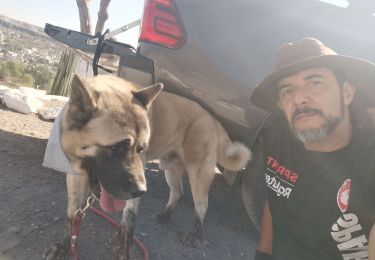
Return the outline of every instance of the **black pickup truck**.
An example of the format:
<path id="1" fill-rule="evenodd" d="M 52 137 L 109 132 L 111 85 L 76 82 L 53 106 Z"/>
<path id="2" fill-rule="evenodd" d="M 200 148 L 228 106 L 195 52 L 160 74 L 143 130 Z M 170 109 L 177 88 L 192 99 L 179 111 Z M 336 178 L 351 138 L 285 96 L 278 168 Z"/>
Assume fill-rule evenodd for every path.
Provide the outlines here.
<path id="1" fill-rule="evenodd" d="M 218 118 L 225 127 L 232 139 L 248 143 L 255 152 L 255 160 L 246 171 L 241 174 L 243 196 L 246 208 L 254 224 L 258 225 L 262 200 L 262 185 L 256 185 L 262 180 L 262 174 L 256 174 L 262 166 L 257 152 L 257 134 L 267 117 L 267 113 L 258 109 L 250 103 L 249 98 L 252 91 L 263 78 L 272 71 L 277 49 L 283 43 L 299 39 L 306 36 L 316 37 L 341 54 L 359 57 L 375 62 L 375 5 L 373 0 L 351 0 L 347 9 L 342 7 L 317 0 L 201 0 L 146 0 L 141 21 L 139 43 L 135 51 L 129 46 L 107 40 L 104 41 L 104 51 L 121 55 L 118 74 L 122 77 L 142 83 L 163 82 L 166 90 L 195 100 Z M 71 39 L 72 31 L 65 32 L 62 28 L 46 25 L 46 33 L 57 39 L 60 33 L 66 33 L 65 37 Z M 93 52 L 93 47 L 86 47 L 83 40 L 81 44 L 73 47 Z"/>

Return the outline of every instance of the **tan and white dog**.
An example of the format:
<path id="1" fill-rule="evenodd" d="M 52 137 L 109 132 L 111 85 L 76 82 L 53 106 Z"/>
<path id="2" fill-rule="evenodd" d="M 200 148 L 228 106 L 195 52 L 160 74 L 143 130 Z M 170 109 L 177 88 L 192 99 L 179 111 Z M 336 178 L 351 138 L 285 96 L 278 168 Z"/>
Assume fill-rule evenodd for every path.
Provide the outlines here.
<path id="1" fill-rule="evenodd" d="M 119 205 L 121 200 L 126 200 L 126 205 L 123 211 L 122 227 L 112 253 L 115 259 L 128 259 L 129 247 L 131 243 L 140 196 L 147 191 L 144 171 L 144 163 L 159 158 L 161 167 L 165 170 L 166 179 L 170 189 L 170 196 L 166 207 L 157 214 L 157 218 L 161 221 L 169 219 L 183 192 L 183 175 L 188 176 L 195 207 L 195 219 L 193 227 L 183 238 L 183 243 L 195 245 L 202 240 L 202 225 L 208 204 L 208 193 L 215 174 L 214 170 L 217 164 L 229 170 L 236 171 L 246 166 L 250 158 L 250 151 L 242 144 L 231 141 L 221 124 L 210 114 L 199 105 L 185 98 L 161 91 L 163 86 L 159 84 L 144 88 L 115 76 L 98 76 L 89 80 L 84 80 L 75 75 L 71 85 L 71 98 L 63 113 L 61 121 L 61 144 L 75 174 L 67 174 L 68 204 L 68 222 L 67 233 L 62 242 L 49 248 L 44 255 L 45 259 L 54 259 L 66 254 L 69 244 L 71 224 L 75 211 L 82 208 L 91 190 L 98 195 L 101 188 L 101 205 L 110 210 Z"/>

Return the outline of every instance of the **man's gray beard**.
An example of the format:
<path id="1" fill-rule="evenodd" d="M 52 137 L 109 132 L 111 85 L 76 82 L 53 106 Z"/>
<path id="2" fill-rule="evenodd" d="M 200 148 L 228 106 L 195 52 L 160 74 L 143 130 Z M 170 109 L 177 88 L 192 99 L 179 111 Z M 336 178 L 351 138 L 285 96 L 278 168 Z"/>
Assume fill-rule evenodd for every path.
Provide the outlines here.
<path id="1" fill-rule="evenodd" d="M 326 138 L 329 134 L 333 132 L 341 120 L 343 118 L 339 117 L 329 117 L 328 119 L 327 117 L 325 122 L 321 127 L 317 128 L 295 129 L 296 128 L 292 127 L 292 131 L 295 137 L 303 143 L 308 144 L 320 141 Z"/>

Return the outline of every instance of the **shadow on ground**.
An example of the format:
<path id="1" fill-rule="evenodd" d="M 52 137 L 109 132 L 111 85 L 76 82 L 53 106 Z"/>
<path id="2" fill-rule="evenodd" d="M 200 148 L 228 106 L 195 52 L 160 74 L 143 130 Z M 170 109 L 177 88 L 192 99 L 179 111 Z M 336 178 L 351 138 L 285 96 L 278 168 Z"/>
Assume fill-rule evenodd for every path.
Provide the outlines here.
<path id="1" fill-rule="evenodd" d="M 65 179 L 64 174 L 44 168 L 41 164 L 47 140 L 23 136 L 0 130 L 0 259 L 41 259 L 42 252 L 46 244 L 57 241 L 62 236 L 65 223 L 66 196 Z M 164 179 L 163 173 L 159 171 L 156 164 L 149 164 L 147 170 L 148 192 L 142 199 L 139 215 L 137 221 L 136 235 L 147 246 L 152 260 L 201 259 L 247 259 L 252 259 L 258 238 L 257 232 L 248 219 L 238 193 L 230 190 L 219 175 L 216 179 L 210 193 L 209 206 L 204 225 L 204 236 L 210 243 L 206 249 L 189 248 L 181 244 L 180 239 L 185 232 L 189 230 L 193 222 L 194 212 L 192 198 L 187 184 L 185 182 L 185 194 L 170 222 L 160 225 L 151 216 L 164 206 L 168 198 L 169 191 Z M 79 242 L 79 251 L 80 259 L 110 259 L 110 253 L 111 239 L 115 232 L 111 225 L 96 216 L 89 213 L 83 222 Z M 135 259 L 142 259 L 140 252 L 135 246 L 132 253 Z M 120 219 L 118 213 L 115 218 Z"/>

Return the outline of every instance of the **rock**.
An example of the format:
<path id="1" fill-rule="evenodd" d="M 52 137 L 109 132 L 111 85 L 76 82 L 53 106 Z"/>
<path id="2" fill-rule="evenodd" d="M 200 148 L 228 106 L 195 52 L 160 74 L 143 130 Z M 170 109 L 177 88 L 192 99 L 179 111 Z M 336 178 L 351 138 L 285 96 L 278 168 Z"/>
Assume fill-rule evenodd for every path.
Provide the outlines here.
<path id="1" fill-rule="evenodd" d="M 17 234 L 21 233 L 23 230 L 20 226 L 9 226 L 7 232 L 8 230 L 8 233 L 16 235 Z"/>
<path id="2" fill-rule="evenodd" d="M 13 248 L 18 245 L 19 241 L 18 239 L 9 239 L 5 240 L 0 240 L 0 253 L 4 253 L 8 250 L 12 248 Z"/>

